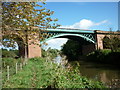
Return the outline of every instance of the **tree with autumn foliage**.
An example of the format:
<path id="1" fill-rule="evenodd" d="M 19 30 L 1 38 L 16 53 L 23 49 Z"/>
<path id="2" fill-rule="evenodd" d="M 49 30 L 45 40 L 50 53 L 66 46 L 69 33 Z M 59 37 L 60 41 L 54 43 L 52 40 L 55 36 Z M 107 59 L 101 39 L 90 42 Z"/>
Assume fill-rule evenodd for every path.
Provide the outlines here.
<path id="1" fill-rule="evenodd" d="M 42 39 L 46 37 L 42 35 L 40 35 L 40 31 L 43 30 L 47 29 L 48 28 L 55 28 L 59 26 L 59 25 L 55 23 L 58 19 L 53 19 L 52 20 L 51 15 L 55 12 L 45 8 L 44 5 L 47 3 L 43 2 L 38 2 L 40 3 L 34 2 L 2 2 L 2 33 L 3 36 L 2 43 L 5 47 L 15 47 L 15 41 L 17 37 L 17 36 L 18 34 L 21 38 L 22 36 L 23 41 L 25 40 L 27 35 L 29 35 L 30 38 L 27 39 L 36 39 L 35 33 L 38 33 L 39 35 L 40 36 L 36 38 Z M 24 42 L 26 46 L 29 43 Z M 14 35 L 15 32 L 17 35 Z M 31 42 L 34 43 L 35 45 L 35 42 Z M 22 40 L 17 40 L 20 41 Z M 21 42 L 16 42 L 19 43 Z"/>

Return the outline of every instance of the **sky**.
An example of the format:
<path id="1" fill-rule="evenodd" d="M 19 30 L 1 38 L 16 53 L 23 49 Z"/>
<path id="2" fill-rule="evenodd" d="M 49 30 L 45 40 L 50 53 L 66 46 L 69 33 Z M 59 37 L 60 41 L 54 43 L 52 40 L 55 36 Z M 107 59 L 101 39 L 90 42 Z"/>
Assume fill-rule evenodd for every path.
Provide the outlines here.
<path id="1" fill-rule="evenodd" d="M 118 30 L 118 0 L 105 0 L 102 2 L 99 0 L 92 0 L 96 2 L 88 2 L 86 1 L 92 1 L 90 0 L 85 0 L 83 3 L 82 0 L 74 0 L 74 3 L 73 0 L 47 0 L 46 5 L 43 6 L 47 9 L 51 9 L 49 10 L 54 11 L 54 14 L 51 16 L 53 19 L 58 18 L 58 22 L 57 23 L 61 25 L 62 28 L 72 28 L 83 29 L 98 30 L 109 31 L 109 28 L 112 28 L 113 32 L 114 31 Z M 64 38 L 55 38 L 57 39 L 52 39 L 46 42 L 48 45 L 47 46 L 43 45 L 42 44 L 42 48 L 47 49 L 50 47 L 54 49 L 58 49 L 60 50 L 62 45 L 66 43 L 68 39 Z M 80 1 L 82 2 L 77 2 Z M 95 1 L 99 1 L 97 2 Z M 108 2 L 105 2 L 106 1 Z"/>
<path id="2" fill-rule="evenodd" d="M 83 29 L 98 30 L 109 31 L 109 28 L 112 28 L 113 32 L 114 31 L 118 30 L 118 2 L 46 2 L 46 5 L 44 7 L 53 11 L 54 11 L 54 14 L 50 17 L 54 18 L 58 18 L 58 22 L 57 23 L 61 25 L 62 28 L 74 28 Z M 65 43 L 66 43 L 67 39 L 62 39 L 58 38 L 60 39 L 52 39 L 48 41 L 47 40 L 48 46 L 44 47 L 45 48 L 51 47 L 52 48 L 56 48 L 60 50 L 62 45 Z"/>
<path id="3" fill-rule="evenodd" d="M 120 1 L 120 0 L 45 0 L 48 2 L 116 2 Z"/>

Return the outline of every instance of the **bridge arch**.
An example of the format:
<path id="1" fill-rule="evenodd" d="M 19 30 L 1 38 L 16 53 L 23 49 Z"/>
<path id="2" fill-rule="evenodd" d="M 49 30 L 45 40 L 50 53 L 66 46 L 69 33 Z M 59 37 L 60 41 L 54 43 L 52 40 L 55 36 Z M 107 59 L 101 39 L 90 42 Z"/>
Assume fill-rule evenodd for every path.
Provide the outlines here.
<path id="1" fill-rule="evenodd" d="M 103 49 L 110 49 L 106 46 L 108 46 L 108 43 L 110 40 L 109 36 L 104 36 L 102 40 L 103 45 Z"/>
<path id="2" fill-rule="evenodd" d="M 81 50 L 82 55 L 85 55 L 95 50 L 96 47 L 95 46 L 96 43 L 93 39 L 86 36 L 82 34 L 78 34 L 66 33 L 58 33 L 60 34 L 56 34 L 54 35 L 53 33 L 53 36 L 51 36 L 47 38 L 41 42 L 40 41 L 41 44 L 49 40 L 57 38 L 66 38 L 77 41 L 81 46 L 82 48 L 82 52 Z"/>
<path id="3" fill-rule="evenodd" d="M 39 42 L 42 44 L 42 43 L 55 38 L 59 38 L 65 36 L 67 37 L 67 36 L 71 36 L 83 38 L 85 40 L 95 44 L 95 41 L 84 35 L 80 34 L 73 34 L 69 33 L 65 34 L 67 33 L 63 33 L 61 34 L 57 34 L 50 37 L 49 37 L 43 41 Z M 70 37 L 68 37 L 68 38 L 69 38 Z"/>

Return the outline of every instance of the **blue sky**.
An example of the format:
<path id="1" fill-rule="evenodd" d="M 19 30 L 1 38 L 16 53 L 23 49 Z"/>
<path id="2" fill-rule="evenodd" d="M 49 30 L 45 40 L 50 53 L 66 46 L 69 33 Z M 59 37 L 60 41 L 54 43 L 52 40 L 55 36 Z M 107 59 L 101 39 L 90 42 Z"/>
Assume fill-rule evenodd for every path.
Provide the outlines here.
<path id="1" fill-rule="evenodd" d="M 46 8 L 51 10 L 55 12 L 53 16 L 52 14 L 52 18 L 58 18 L 58 24 L 63 25 L 60 27 L 69 28 L 74 28 L 85 29 L 96 30 L 100 30 L 109 31 L 109 27 L 110 28 L 115 31 L 118 30 L 118 2 L 47 2 L 45 6 Z M 60 49 L 60 45 L 64 45 L 61 43 L 64 43 L 68 40 L 66 39 L 52 39 L 54 40 L 50 40 L 46 43 L 50 44 L 46 47 L 50 47 Z M 62 41 L 64 42 L 59 42 Z"/>
<path id="2" fill-rule="evenodd" d="M 108 31 L 110 27 L 111 28 L 114 30 L 117 30 L 118 28 L 118 3 L 116 2 L 47 2 L 45 6 L 46 8 L 51 10 L 55 12 L 54 15 L 51 16 L 54 18 L 58 18 L 59 21 L 56 23 L 58 23 L 64 27 L 68 27 L 80 22 L 81 21 L 85 22 L 83 21 L 89 22 L 87 23 L 92 25 L 87 25 L 90 26 L 85 28 L 94 30 L 96 29 L 100 30 L 104 30 Z M 80 28 L 78 27 L 76 26 L 76 28 Z M 83 29 L 86 27 L 82 27 Z M 94 23 L 94 26 L 93 24 L 90 23 Z"/>

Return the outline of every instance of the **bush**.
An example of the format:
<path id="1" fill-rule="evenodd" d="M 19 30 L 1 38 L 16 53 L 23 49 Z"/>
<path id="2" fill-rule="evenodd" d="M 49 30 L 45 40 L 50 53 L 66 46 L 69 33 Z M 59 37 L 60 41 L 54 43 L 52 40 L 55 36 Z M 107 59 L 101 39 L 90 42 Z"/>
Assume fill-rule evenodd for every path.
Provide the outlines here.
<path id="1" fill-rule="evenodd" d="M 3 68 L 8 66 L 13 67 L 17 62 L 18 64 L 22 62 L 20 58 L 19 59 L 9 58 L 2 58 L 2 64 Z"/>
<path id="2" fill-rule="evenodd" d="M 86 56 L 86 60 L 91 61 L 93 61 L 99 63 L 105 63 L 114 65 L 118 65 L 119 67 L 120 63 L 120 59 L 119 61 L 120 57 L 120 52 L 113 52 L 110 50 L 97 50 L 91 53 Z"/>
<path id="3" fill-rule="evenodd" d="M 105 55 L 106 55 L 112 52 L 111 51 L 110 49 L 102 49 L 104 50 L 99 50 Z"/>
<path id="4" fill-rule="evenodd" d="M 7 49 L 1 49 L 2 51 L 2 57 L 5 58 L 14 58 L 19 56 L 18 50 L 12 50 L 8 51 Z"/>

